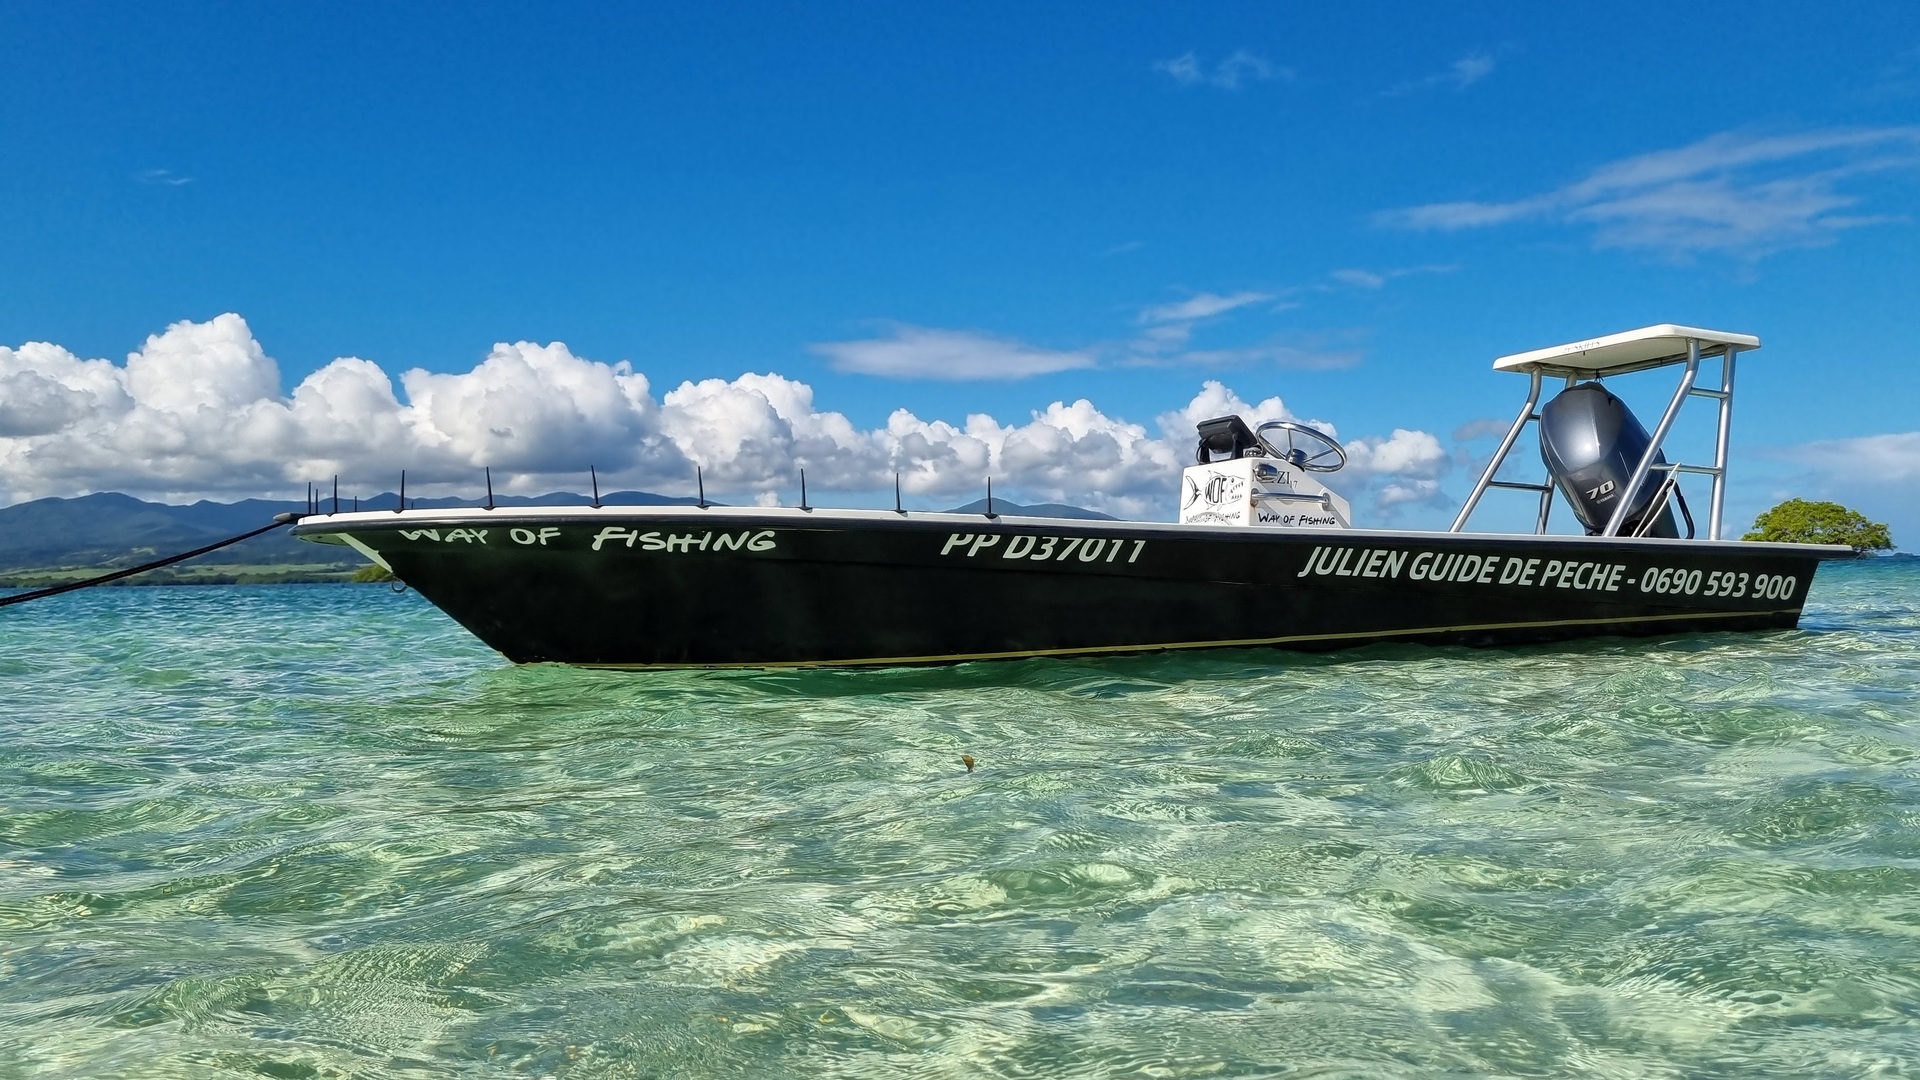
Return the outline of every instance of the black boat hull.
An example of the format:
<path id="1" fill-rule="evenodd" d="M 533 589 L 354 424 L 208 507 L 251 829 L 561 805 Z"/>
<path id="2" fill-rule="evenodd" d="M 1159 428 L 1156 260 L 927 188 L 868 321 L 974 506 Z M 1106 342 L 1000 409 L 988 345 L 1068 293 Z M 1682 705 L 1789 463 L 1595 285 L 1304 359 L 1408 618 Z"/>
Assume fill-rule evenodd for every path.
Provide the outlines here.
<path id="1" fill-rule="evenodd" d="M 1317 651 L 1390 640 L 1485 645 L 1548 642 L 1597 635 L 1660 635 L 1795 627 L 1817 563 L 1837 549 L 1755 544 L 1462 534 L 1307 531 L 839 511 L 660 508 L 553 512 L 460 511 L 338 515 L 304 520 L 295 534 L 359 547 L 511 661 L 626 667 L 915 664 L 1253 645 Z"/>

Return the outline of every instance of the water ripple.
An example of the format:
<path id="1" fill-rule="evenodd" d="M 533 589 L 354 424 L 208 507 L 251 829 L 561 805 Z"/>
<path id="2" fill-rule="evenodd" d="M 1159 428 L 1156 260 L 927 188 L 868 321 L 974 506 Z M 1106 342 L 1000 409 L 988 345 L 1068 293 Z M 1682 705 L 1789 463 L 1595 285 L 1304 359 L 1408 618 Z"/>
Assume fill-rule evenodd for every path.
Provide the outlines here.
<path id="1" fill-rule="evenodd" d="M 103 589 L 10 610 L 0 621 L 0 1077 L 851 1076 L 1903 1076 L 1920 1047 L 1920 563 L 1888 560 L 1824 568 L 1800 632 L 1480 651 L 1385 647 L 1320 657 L 1253 651 L 884 671 L 618 673 L 505 666 L 415 596 L 353 587 Z"/>

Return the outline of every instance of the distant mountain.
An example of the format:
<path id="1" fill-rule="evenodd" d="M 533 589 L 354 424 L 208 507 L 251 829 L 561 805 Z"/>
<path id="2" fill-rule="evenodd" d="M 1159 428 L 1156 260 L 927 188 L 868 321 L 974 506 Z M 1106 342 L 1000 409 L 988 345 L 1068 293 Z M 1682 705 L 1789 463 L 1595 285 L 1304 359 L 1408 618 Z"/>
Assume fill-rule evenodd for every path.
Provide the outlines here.
<path id="1" fill-rule="evenodd" d="M 992 501 L 993 513 L 1017 516 L 1090 520 L 1117 520 L 1110 515 L 1072 505 L 1051 503 L 1037 504 L 1020 504 L 997 498 Z M 945 511 L 951 513 L 984 514 L 988 508 L 985 498 Z"/>
<path id="2" fill-rule="evenodd" d="M 77 498 L 47 498 L 0 509 L 0 577 L 16 578 L 52 571 L 74 571 L 63 577 L 84 577 L 89 572 L 126 567 L 206 545 L 269 523 L 277 513 L 306 511 L 304 502 L 250 499 L 232 503 L 202 501 L 187 506 L 150 502 L 119 493 L 98 493 Z M 300 541 L 279 530 L 206 556 L 204 562 L 229 567 L 298 567 L 311 576 L 327 577 L 365 565 L 363 559 L 349 549 Z M 1108 515 L 1064 504 L 1020 504 L 996 498 L 992 505 L 996 514 L 1111 521 Z M 498 496 L 494 502 L 501 507 L 588 505 L 587 495 L 559 492 L 540 496 Z M 603 505 L 693 505 L 697 500 L 636 491 L 603 494 Z M 357 501 L 342 500 L 341 510 L 397 508 L 397 494 L 389 492 Z M 483 500 L 468 498 L 407 499 L 409 507 L 426 509 L 482 505 Z M 986 499 L 952 509 L 953 513 L 985 513 Z M 331 496 L 321 499 L 322 512 L 333 509 Z"/>
<path id="3" fill-rule="evenodd" d="M 156 504 L 118 493 L 98 493 L 77 498 L 47 498 L 0 509 L 0 574 L 42 569 L 120 568 L 206 545 L 269 523 L 277 513 L 306 511 L 304 502 L 249 499 L 233 503 L 202 501 L 189 505 Z M 365 560 L 348 549 L 296 540 L 283 531 L 263 535 L 207 557 L 220 563 L 268 566 L 285 565 L 359 567 Z M 634 491 L 603 494 L 601 502 L 608 505 L 689 505 L 695 500 Z M 562 492 L 539 496 L 498 496 L 498 506 L 587 505 L 588 496 Z M 451 498 L 407 499 L 409 507 L 434 508 L 481 505 L 484 500 Z M 361 509 L 395 508 L 398 495 L 389 492 L 358 501 Z M 331 497 L 322 500 L 322 511 L 332 509 Z M 341 509 L 351 509 L 354 503 L 343 499 Z"/>

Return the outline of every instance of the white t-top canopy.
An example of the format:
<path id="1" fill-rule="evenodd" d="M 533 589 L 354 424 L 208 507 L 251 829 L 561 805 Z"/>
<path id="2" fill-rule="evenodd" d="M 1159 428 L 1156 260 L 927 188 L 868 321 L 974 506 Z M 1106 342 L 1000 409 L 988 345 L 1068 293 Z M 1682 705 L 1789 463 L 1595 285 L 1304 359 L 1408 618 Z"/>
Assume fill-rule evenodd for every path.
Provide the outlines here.
<path id="1" fill-rule="evenodd" d="M 1762 342 L 1755 336 L 1669 324 L 1658 325 L 1497 358 L 1492 367 L 1499 371 L 1539 372 L 1555 375 L 1596 376 L 1648 369 L 1687 360 L 1689 339 L 1699 341 L 1702 353 L 1717 352 L 1722 345 L 1731 351 L 1757 350 Z"/>

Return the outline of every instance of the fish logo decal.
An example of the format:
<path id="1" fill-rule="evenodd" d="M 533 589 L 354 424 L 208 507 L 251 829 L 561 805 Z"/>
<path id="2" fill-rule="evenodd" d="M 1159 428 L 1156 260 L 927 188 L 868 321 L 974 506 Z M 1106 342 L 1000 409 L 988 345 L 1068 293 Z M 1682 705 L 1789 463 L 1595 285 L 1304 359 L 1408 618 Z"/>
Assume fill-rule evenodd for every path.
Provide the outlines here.
<path id="1" fill-rule="evenodd" d="M 1219 474 L 1215 474 L 1209 478 L 1205 488 L 1204 495 L 1209 505 L 1217 505 L 1231 501 L 1236 501 L 1243 495 L 1244 483 L 1240 478 Z"/>

